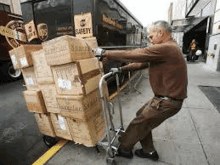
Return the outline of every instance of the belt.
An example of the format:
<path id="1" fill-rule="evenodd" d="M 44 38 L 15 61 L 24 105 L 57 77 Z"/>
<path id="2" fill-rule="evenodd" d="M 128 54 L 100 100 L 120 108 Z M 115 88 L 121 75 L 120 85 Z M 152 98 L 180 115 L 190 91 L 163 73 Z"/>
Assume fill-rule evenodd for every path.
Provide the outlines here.
<path id="1" fill-rule="evenodd" d="M 156 95 L 154 96 L 162 99 L 165 100 L 169 101 L 167 100 L 171 100 L 172 102 L 172 100 L 177 101 L 183 101 L 183 99 L 179 99 L 173 98 L 169 96 L 166 96 Z"/>

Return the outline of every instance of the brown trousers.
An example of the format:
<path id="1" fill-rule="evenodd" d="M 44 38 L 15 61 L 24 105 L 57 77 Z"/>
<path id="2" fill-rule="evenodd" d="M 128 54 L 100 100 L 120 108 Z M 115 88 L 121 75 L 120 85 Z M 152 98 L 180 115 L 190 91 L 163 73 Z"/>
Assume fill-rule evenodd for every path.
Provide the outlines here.
<path id="1" fill-rule="evenodd" d="M 182 106 L 183 101 L 170 100 L 164 100 L 160 98 L 156 97 L 154 97 L 141 108 L 137 111 L 136 116 L 130 123 L 125 132 L 119 140 L 121 144 L 121 149 L 128 151 L 132 150 L 135 144 L 140 141 L 141 144 L 144 151 L 147 152 L 154 150 L 155 150 L 153 143 L 152 134 L 151 130 L 158 126 L 164 121 L 168 118 L 178 113 Z"/>

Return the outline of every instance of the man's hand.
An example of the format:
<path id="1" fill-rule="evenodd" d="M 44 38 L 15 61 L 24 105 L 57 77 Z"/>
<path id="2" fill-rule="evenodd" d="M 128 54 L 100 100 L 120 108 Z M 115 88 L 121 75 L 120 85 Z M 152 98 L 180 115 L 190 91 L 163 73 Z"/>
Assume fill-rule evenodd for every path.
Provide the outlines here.
<path id="1" fill-rule="evenodd" d="M 111 72 L 114 74 L 117 74 L 122 72 L 122 68 L 120 67 L 118 68 L 111 68 L 110 71 Z"/>
<path id="2" fill-rule="evenodd" d="M 106 51 L 98 47 L 95 51 L 94 49 L 95 57 L 97 57 L 99 61 L 102 61 L 105 56 L 105 55 L 102 54 Z"/>

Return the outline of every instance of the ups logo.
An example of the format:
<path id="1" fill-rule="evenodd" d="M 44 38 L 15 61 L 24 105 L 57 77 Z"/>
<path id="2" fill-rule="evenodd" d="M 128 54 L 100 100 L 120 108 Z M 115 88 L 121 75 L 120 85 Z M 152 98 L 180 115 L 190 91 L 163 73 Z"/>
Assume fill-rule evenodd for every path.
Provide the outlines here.
<path id="1" fill-rule="evenodd" d="M 80 22 L 80 26 L 83 27 L 86 25 L 86 20 L 84 19 L 83 18 Z"/>
<path id="2" fill-rule="evenodd" d="M 48 37 L 48 28 L 47 24 L 43 23 L 41 23 L 37 25 L 38 35 L 38 36 L 40 40 L 45 41 Z"/>

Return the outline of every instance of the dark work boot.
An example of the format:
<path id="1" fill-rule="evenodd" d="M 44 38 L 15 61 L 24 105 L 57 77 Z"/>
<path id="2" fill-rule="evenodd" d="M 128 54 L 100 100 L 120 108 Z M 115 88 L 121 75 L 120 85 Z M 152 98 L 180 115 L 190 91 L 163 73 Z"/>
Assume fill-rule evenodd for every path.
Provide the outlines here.
<path id="1" fill-rule="evenodd" d="M 151 159 L 155 161 L 159 159 L 159 155 L 158 155 L 157 151 L 151 151 L 147 153 L 142 150 L 144 149 L 139 149 L 135 151 L 135 155 L 137 155 L 139 157 L 143 158 L 147 158 Z"/>
<path id="2" fill-rule="evenodd" d="M 116 156 L 119 156 L 131 159 L 133 158 L 133 154 L 132 151 L 128 151 L 124 150 L 121 149 L 121 146 L 118 147 L 120 148 L 118 148 Z"/>

